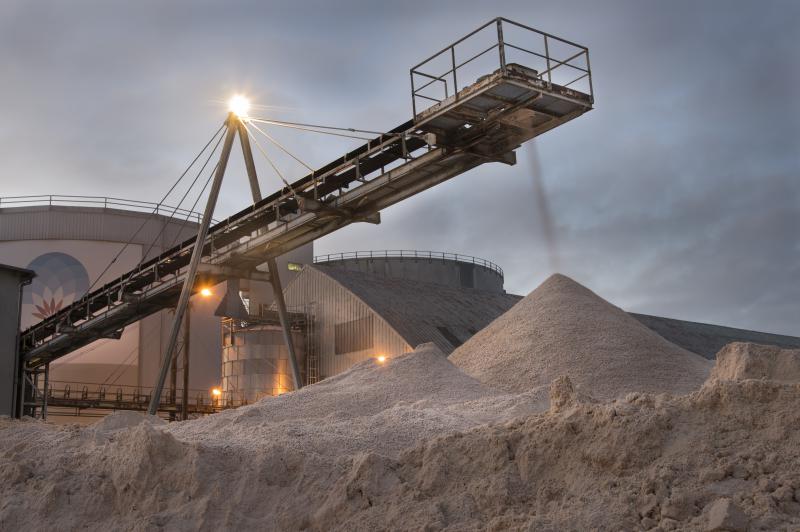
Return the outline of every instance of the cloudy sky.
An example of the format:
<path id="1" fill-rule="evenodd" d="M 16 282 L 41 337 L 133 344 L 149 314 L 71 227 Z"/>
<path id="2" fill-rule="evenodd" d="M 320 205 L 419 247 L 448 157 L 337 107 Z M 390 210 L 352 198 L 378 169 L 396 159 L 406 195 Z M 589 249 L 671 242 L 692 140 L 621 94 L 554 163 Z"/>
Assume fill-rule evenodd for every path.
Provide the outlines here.
<path id="1" fill-rule="evenodd" d="M 378 130 L 389 129 L 411 118 L 408 68 L 490 18 L 502 15 L 590 47 L 597 109 L 537 139 L 536 148 L 554 222 L 559 269 L 627 310 L 789 334 L 800 335 L 800 52 L 796 37 L 800 3 L 794 1 L 544 2 L 381 2 L 105 1 L 37 2 L 6 0 L 0 3 L 0 196 L 39 194 L 98 195 L 157 201 L 224 119 L 226 97 L 242 91 L 264 106 L 258 114 L 279 119 Z M 527 294 L 552 271 L 537 206 L 528 148 L 522 148 L 517 166 L 486 165 L 385 211 L 381 226 L 355 225 L 317 242 L 316 253 L 368 249 L 416 249 L 451 251 L 489 258 L 505 268 L 507 290 Z M 353 144 L 278 130 L 273 133 L 307 162 L 318 166 Z M 246 205 L 249 193 L 241 172 L 229 172 L 218 213 L 232 213 Z M 262 189 L 277 188 L 277 178 L 262 166 Z M 302 176 L 302 168 L 282 160 L 283 172 L 293 179 Z"/>

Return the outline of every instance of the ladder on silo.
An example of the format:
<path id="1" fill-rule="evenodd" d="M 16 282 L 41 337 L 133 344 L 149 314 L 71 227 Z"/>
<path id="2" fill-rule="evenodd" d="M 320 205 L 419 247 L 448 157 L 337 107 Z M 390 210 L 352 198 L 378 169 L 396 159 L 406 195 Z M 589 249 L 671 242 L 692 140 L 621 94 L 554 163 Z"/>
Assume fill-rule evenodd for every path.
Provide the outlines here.
<path id="1" fill-rule="evenodd" d="M 318 340 L 316 334 L 314 304 L 306 305 L 305 309 L 306 339 L 305 337 L 306 351 L 306 384 L 313 384 L 319 381 L 319 369 Z"/>

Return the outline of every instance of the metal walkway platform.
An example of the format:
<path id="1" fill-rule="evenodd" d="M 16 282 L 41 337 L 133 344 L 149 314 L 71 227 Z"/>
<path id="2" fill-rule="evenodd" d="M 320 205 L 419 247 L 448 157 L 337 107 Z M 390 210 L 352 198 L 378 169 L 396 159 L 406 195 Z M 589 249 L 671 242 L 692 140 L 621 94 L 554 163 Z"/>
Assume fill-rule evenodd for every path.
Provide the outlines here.
<path id="1" fill-rule="evenodd" d="M 400 125 L 217 224 L 210 229 L 203 248 L 203 262 L 194 287 L 215 284 L 231 278 L 255 278 L 267 280 L 267 274 L 254 270 L 258 265 L 355 222 L 379 223 L 381 210 L 489 161 L 516 164 L 514 151 L 519 145 L 592 109 L 593 99 L 587 48 L 505 19 L 495 19 L 411 69 L 414 118 Z M 94 291 L 21 334 L 21 358 L 28 373 L 98 339 L 118 337 L 124 327 L 176 303 L 195 242 L 192 238 Z M 491 45 L 476 55 L 459 57 L 459 49 L 489 32 Z M 491 57 L 495 66 L 472 76 L 465 71 Z M 443 73 L 432 73 L 428 67 L 444 59 L 450 68 Z M 506 61 L 511 51 L 531 61 Z M 509 41 L 510 28 L 517 32 L 524 42 Z M 435 102 L 421 111 L 416 104 L 421 100 Z M 435 86 L 445 89 L 439 97 L 430 95 Z M 474 83 L 459 86 L 458 80 L 475 79 Z M 553 49 L 562 49 L 565 56 L 554 57 Z"/>
<path id="2" fill-rule="evenodd" d="M 152 388 L 140 388 L 129 386 L 118 386 L 95 383 L 83 383 L 49 382 L 47 389 L 47 408 L 53 414 L 61 416 L 84 415 L 92 411 L 113 411 L 120 410 L 147 411 L 152 392 Z M 189 390 L 185 412 L 189 416 L 207 415 L 231 408 L 236 408 L 248 403 L 223 395 L 215 396 L 208 391 Z M 183 389 L 169 391 L 160 402 L 157 412 L 172 419 L 182 414 L 184 409 L 182 403 Z"/>

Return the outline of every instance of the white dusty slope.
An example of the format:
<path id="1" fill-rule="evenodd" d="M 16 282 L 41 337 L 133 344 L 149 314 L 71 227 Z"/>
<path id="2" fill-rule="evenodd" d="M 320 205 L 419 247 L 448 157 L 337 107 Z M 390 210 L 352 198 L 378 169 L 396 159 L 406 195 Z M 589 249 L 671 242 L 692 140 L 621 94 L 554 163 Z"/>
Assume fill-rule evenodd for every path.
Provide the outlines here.
<path id="1" fill-rule="evenodd" d="M 567 375 L 577 387 L 600 399 L 611 399 L 632 391 L 683 393 L 699 388 L 712 368 L 710 362 L 669 342 L 624 312 L 566 276 L 556 274 L 549 278 L 525 298 L 453 352 L 449 358 L 457 366 L 484 383 L 511 392 L 522 392 L 547 385 L 559 376 Z"/>
<path id="2" fill-rule="evenodd" d="M 716 356 L 716 364 L 710 378 L 724 380 L 766 379 L 783 382 L 800 382 L 800 349 L 783 349 L 778 347 L 739 342 L 735 342 L 725 346 Z"/>
<path id="3" fill-rule="evenodd" d="M 516 395 L 496 391 L 463 373 L 428 344 L 383 366 L 368 360 L 322 383 L 247 407 L 189 422 L 166 424 L 139 414 L 117 413 L 91 427 L 59 427 L 36 421 L 0 421 L 0 530 L 338 530 L 342 531 L 403 530 L 661 530 L 799 530 L 800 522 L 800 382 L 784 374 L 782 383 L 769 379 L 785 369 L 788 356 L 762 356 L 761 348 L 733 349 L 704 387 L 686 396 L 634 393 L 605 404 L 591 399 L 592 386 L 576 391 L 568 377 L 554 378 L 549 391 L 550 410 L 541 411 L 540 389 Z M 623 371 L 614 381 L 633 389 L 641 379 Z M 574 358 L 573 374 L 584 375 L 583 358 Z M 573 342 L 567 328 L 562 342 Z"/>
<path id="4" fill-rule="evenodd" d="M 462 430 L 504 417 L 546 409 L 546 405 L 534 400 L 522 401 L 487 387 L 453 366 L 442 352 L 432 344 L 424 344 L 411 353 L 393 358 L 384 366 L 373 360 L 363 361 L 343 373 L 293 393 L 285 394 L 248 406 L 172 427 L 171 431 L 181 438 L 206 442 L 210 445 L 228 445 L 235 443 L 244 447 L 260 448 L 265 440 L 331 458 L 366 450 L 393 456 L 421 440 L 433 437 L 449 430 Z"/>

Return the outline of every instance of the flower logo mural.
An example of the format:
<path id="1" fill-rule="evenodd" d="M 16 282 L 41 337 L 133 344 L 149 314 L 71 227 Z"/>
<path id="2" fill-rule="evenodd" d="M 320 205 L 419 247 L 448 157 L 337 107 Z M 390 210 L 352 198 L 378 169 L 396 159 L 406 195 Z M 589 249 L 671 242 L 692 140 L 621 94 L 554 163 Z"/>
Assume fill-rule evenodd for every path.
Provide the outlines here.
<path id="1" fill-rule="evenodd" d="M 26 268 L 35 271 L 37 275 L 31 284 L 25 288 L 22 303 L 33 306 L 31 315 L 39 319 L 44 319 L 52 315 L 81 296 L 89 289 L 89 276 L 84 266 L 76 259 L 68 254 L 57 252 L 52 252 L 41 255 L 32 261 Z"/>

